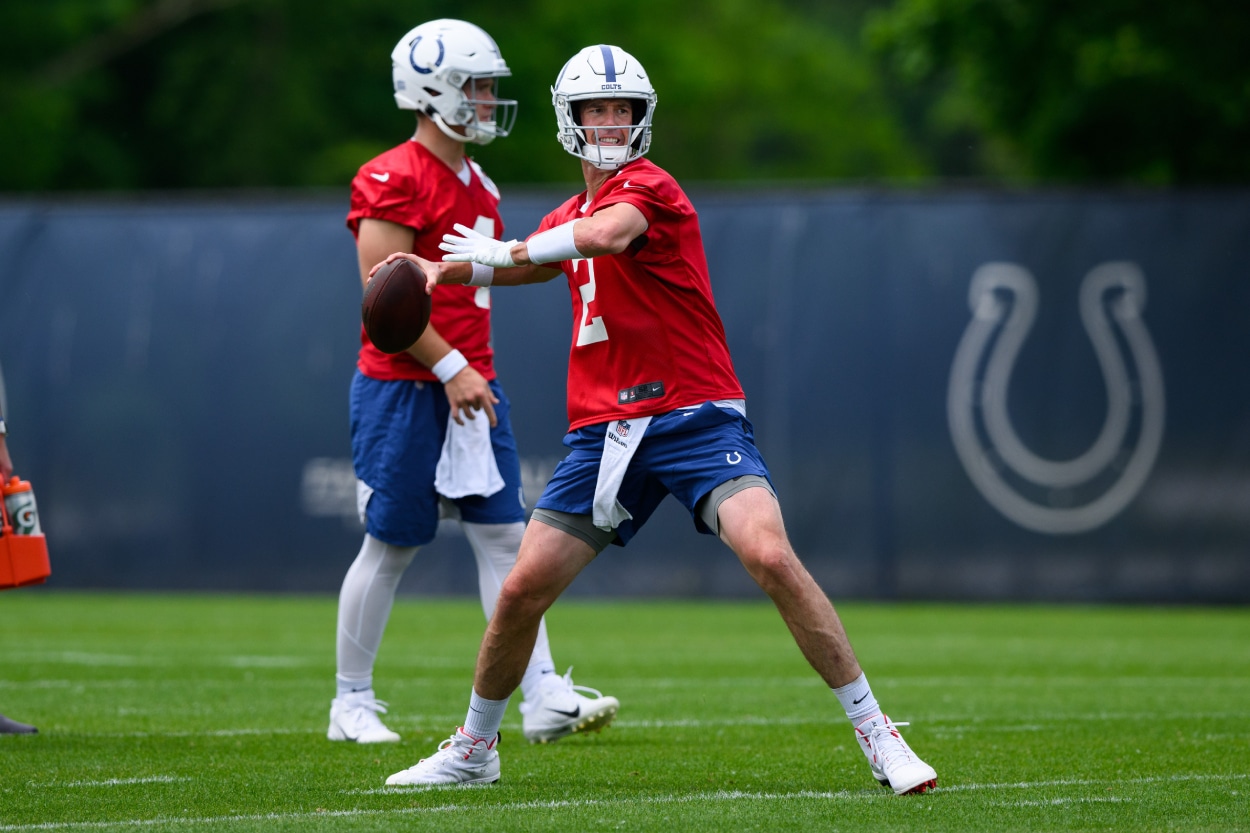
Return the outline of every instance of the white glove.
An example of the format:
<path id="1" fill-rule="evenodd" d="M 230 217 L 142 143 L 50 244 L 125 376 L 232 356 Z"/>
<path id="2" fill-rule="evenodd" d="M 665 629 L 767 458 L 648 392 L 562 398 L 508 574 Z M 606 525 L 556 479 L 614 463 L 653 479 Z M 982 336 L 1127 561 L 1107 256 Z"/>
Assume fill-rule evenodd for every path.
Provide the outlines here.
<path id="1" fill-rule="evenodd" d="M 482 234 L 463 224 L 455 224 L 453 228 L 463 236 L 445 234 L 439 248 L 451 254 L 443 255 L 443 261 L 458 262 L 473 262 L 497 268 L 515 267 L 517 265 L 511 257 L 510 250 L 519 242 L 515 239 L 508 241 L 499 241 Z"/>

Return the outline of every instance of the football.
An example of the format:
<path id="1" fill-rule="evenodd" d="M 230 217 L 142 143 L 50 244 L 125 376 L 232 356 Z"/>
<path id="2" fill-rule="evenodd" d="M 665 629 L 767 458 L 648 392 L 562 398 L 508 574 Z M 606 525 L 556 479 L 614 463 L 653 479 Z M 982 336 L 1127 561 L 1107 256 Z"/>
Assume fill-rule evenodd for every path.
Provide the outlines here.
<path id="1" fill-rule="evenodd" d="M 426 290 L 426 277 L 420 266 L 407 259 L 399 258 L 381 267 L 370 279 L 365 289 L 361 311 L 363 326 L 370 341 L 381 351 L 390 354 L 403 352 L 418 340 L 428 324 L 431 308 L 431 299 Z"/>

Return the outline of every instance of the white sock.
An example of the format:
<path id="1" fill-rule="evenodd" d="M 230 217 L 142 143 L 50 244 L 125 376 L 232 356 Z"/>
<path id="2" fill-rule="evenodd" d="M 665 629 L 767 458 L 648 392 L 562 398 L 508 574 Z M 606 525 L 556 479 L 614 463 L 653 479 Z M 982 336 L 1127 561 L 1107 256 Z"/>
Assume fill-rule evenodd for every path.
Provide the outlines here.
<path id="1" fill-rule="evenodd" d="M 488 700 L 480 697 L 474 689 L 471 695 L 470 705 L 463 728 L 465 733 L 475 738 L 493 739 L 498 732 L 510 698 L 499 700 Z"/>
<path id="2" fill-rule="evenodd" d="M 368 699 L 373 695 L 372 688 L 372 675 L 360 680 L 346 679 L 340 675 L 336 674 L 336 692 L 339 699 L 357 698 Z"/>
<path id="3" fill-rule="evenodd" d="M 417 552 L 417 547 L 398 547 L 387 544 L 366 534 L 361 550 L 345 576 L 339 598 L 336 644 L 336 688 L 339 696 L 371 690 L 373 668 L 401 577 Z"/>
<path id="4" fill-rule="evenodd" d="M 854 726 L 858 726 L 862 721 L 881 712 L 876 700 L 866 679 L 866 675 L 862 673 L 857 679 L 846 685 L 832 690 L 839 700 L 845 711 L 848 718 Z"/>
<path id="5" fill-rule="evenodd" d="M 493 614 L 498 595 L 504 580 L 514 565 L 525 527 L 523 522 L 508 524 L 482 524 L 462 522 L 462 527 L 474 553 L 478 565 L 479 589 L 483 610 L 488 621 Z M 533 701 L 537 695 L 539 683 L 543 675 L 555 672 L 544 617 L 541 621 L 534 649 L 520 686 L 524 701 Z"/>

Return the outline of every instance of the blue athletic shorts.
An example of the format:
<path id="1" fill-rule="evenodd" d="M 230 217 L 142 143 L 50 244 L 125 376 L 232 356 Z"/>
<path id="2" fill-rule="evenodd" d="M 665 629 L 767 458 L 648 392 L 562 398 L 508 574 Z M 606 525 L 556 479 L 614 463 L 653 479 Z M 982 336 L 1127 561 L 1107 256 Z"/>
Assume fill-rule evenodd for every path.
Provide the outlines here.
<path id="1" fill-rule="evenodd" d="M 443 385 L 437 382 L 379 381 L 357 372 L 351 384 L 350 411 L 353 459 L 356 477 L 373 489 L 366 511 L 366 529 L 371 536 L 394 546 L 422 546 L 435 538 L 439 519 L 439 497 L 434 489 L 435 473 L 445 435 L 450 408 Z M 497 379 L 489 384 L 499 402 L 494 406 L 498 423 L 491 431 L 491 439 L 504 487 L 490 497 L 471 496 L 454 500 L 462 520 L 473 523 L 496 524 L 524 521 L 526 517 L 518 454 L 509 419 L 510 403 Z M 487 418 L 483 412 L 475 412 L 477 420 Z"/>
<path id="2" fill-rule="evenodd" d="M 617 527 L 618 544 L 624 546 L 645 523 L 666 495 L 671 494 L 690 512 L 699 533 L 713 534 L 695 511 L 697 502 L 719 485 L 742 475 L 769 476 L 766 464 L 754 443 L 752 423 L 735 411 L 721 408 L 709 402 L 696 409 L 681 410 L 654 416 L 625 473 L 617 499 L 634 516 Z M 574 514 L 591 514 L 607 427 L 614 422 L 581 428 L 566 435 L 563 443 L 572 450 L 556 468 L 536 507 Z"/>

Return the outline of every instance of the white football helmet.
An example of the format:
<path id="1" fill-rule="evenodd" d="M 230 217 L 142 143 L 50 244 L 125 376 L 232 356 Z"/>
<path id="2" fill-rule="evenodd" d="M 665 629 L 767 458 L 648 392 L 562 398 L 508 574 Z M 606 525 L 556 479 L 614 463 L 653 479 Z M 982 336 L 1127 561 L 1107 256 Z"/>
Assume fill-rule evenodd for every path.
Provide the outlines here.
<path id="1" fill-rule="evenodd" d="M 552 88 L 553 101 L 558 127 L 557 138 L 567 152 L 589 162 L 600 170 L 614 170 L 647 153 L 651 140 L 651 125 L 657 97 L 645 71 L 636 58 L 618 47 L 607 45 L 594 45 L 582 50 L 565 64 Z M 625 146 L 602 146 L 588 140 L 587 133 L 595 131 L 580 126 L 578 102 L 604 98 L 624 98 L 633 101 L 633 124 L 629 126 L 629 140 Z"/>
<path id="2" fill-rule="evenodd" d="M 491 36 L 476 25 L 456 19 L 441 19 L 421 24 L 404 35 L 392 52 L 394 96 L 399 108 L 423 112 L 448 136 L 458 141 L 486 144 L 509 133 L 515 120 L 517 102 L 513 100 L 474 98 L 474 79 L 508 77 L 511 73 Z M 493 118 L 486 120 L 479 119 L 477 107 L 483 103 L 493 107 Z M 464 127 L 463 133 L 453 130 L 453 126 Z"/>

